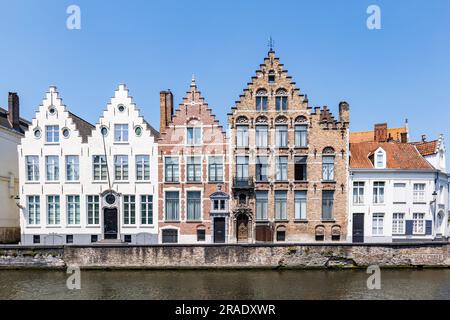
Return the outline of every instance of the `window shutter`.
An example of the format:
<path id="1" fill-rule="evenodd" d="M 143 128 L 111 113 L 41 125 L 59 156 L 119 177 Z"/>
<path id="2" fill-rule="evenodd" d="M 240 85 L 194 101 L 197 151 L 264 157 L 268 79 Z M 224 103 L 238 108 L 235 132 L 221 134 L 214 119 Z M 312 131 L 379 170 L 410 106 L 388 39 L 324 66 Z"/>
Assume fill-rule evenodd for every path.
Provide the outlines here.
<path id="1" fill-rule="evenodd" d="M 430 220 L 426 220 L 426 235 L 432 235 L 432 221 Z"/>
<path id="2" fill-rule="evenodd" d="M 406 220 L 406 235 L 412 235 L 413 233 L 413 221 L 411 220 Z"/>

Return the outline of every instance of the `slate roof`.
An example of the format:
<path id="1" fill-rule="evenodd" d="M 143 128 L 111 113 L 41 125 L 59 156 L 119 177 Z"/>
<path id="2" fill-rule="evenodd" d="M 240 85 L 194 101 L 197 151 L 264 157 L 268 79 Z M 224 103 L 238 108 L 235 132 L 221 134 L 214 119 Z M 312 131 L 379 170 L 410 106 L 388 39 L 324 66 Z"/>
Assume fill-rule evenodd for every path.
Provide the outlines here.
<path id="1" fill-rule="evenodd" d="M 427 156 L 432 155 L 437 153 L 438 145 L 439 141 L 438 140 L 434 140 L 432 141 L 418 142 L 414 142 L 412 143 L 418 150 L 421 154 L 423 156 Z"/>
<path id="2" fill-rule="evenodd" d="M 152 135 L 153 137 L 154 135 L 155 139 L 158 139 L 160 137 L 160 133 L 155 129 L 145 120 L 144 121 L 145 125 L 146 124 L 148 130 L 150 130 Z"/>
<path id="3" fill-rule="evenodd" d="M 96 127 L 85 120 L 70 112 L 68 112 L 75 125 L 77 130 L 82 138 L 82 142 L 85 143 L 88 141 L 88 137 L 91 136 L 92 130 Z"/>
<path id="4" fill-rule="evenodd" d="M 350 135 L 350 143 L 352 143 L 369 142 L 374 141 L 374 131 L 368 131 L 364 132 L 351 132 Z M 400 128 L 388 128 L 387 135 L 387 136 L 392 138 L 395 141 L 401 142 L 401 134 L 403 133 L 407 133 L 407 129 L 404 127 Z"/>
<path id="5" fill-rule="evenodd" d="M 0 126 L 11 130 L 14 130 L 22 134 L 24 134 L 28 127 L 31 123 L 28 121 L 22 118 L 18 119 L 20 120 L 20 129 L 19 131 L 15 130 L 10 122 L 9 123 L 8 116 L 8 112 L 7 110 L 0 107 Z"/>
<path id="6" fill-rule="evenodd" d="M 386 153 L 386 169 L 415 170 L 431 170 L 434 168 L 422 156 L 414 145 L 409 143 L 386 142 L 382 143 L 376 142 L 363 142 L 359 143 L 350 143 L 350 169 L 374 169 L 374 165 L 370 158 L 377 149 L 381 147 Z"/>

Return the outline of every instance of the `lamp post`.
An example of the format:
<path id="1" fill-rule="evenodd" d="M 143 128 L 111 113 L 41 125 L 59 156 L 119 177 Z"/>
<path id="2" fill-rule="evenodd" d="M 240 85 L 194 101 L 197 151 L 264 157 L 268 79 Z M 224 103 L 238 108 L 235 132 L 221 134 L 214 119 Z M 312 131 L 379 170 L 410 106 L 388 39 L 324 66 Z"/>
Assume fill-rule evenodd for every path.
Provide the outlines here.
<path id="1" fill-rule="evenodd" d="M 437 224 L 436 220 L 437 202 L 437 192 L 435 189 L 434 192 L 432 194 L 432 199 L 433 199 L 431 203 L 434 205 L 433 212 L 433 232 L 432 232 L 435 238 L 436 235 L 436 226 L 437 228 L 436 222 Z"/>

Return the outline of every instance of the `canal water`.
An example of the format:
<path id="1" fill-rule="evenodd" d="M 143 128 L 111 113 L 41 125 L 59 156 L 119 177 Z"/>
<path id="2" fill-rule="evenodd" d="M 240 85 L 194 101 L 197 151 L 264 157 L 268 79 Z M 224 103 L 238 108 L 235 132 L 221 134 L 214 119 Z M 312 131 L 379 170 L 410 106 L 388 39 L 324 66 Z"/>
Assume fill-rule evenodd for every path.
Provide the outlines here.
<path id="1" fill-rule="evenodd" d="M 62 271 L 0 271 L 0 299 L 169 299 L 317 299 L 450 299 L 450 269 L 427 270 L 381 270 L 381 290 L 368 290 L 367 285 L 368 274 L 364 270 L 318 271 L 168 271 L 81 271 L 81 290 L 67 290 L 66 281 L 69 275 Z"/>

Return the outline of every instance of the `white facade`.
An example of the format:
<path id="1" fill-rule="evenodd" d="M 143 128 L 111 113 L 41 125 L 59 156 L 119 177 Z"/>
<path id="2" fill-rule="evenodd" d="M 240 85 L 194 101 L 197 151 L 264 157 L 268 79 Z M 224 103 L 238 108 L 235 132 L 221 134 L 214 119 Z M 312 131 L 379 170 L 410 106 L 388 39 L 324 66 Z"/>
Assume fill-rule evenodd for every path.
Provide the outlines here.
<path id="1" fill-rule="evenodd" d="M 0 241 L 8 241 L 13 233 L 18 233 L 19 227 L 19 209 L 16 203 L 15 197 L 18 195 L 19 189 L 19 175 L 17 153 L 17 147 L 20 143 L 20 139 L 22 138 L 22 134 L 18 133 L 17 131 L 0 126 L 0 164 L 0 202 L 1 206 L 0 213 Z"/>
<path id="2" fill-rule="evenodd" d="M 18 149 L 21 187 L 20 193 L 22 238 L 22 244 L 87 244 L 103 240 L 120 240 L 136 244 L 151 244 L 157 242 L 158 211 L 157 186 L 158 185 L 156 131 L 148 125 L 142 117 L 124 85 L 120 85 L 97 124 L 93 126 L 70 113 L 62 103 L 55 87 L 51 87 L 23 139 Z"/>

